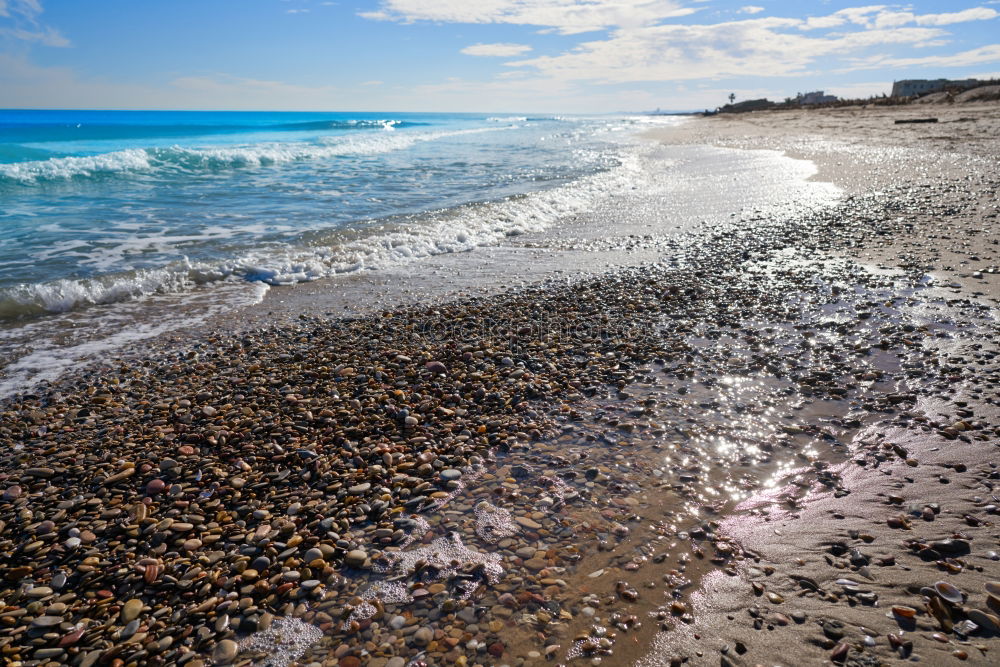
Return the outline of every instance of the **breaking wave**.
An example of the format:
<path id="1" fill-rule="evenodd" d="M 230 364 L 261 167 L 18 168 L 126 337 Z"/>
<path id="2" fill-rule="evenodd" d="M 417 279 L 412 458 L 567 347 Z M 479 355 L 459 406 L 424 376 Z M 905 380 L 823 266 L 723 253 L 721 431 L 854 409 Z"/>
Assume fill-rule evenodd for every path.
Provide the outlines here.
<path id="1" fill-rule="evenodd" d="M 42 283 L 24 284 L 0 290 L 0 320 L 10 321 L 50 313 L 65 312 L 87 306 L 139 299 L 152 295 L 182 292 L 217 281 L 257 281 L 271 285 L 288 285 L 340 274 L 400 265 L 425 257 L 468 250 L 501 241 L 504 237 L 544 230 L 563 218 L 589 210 L 597 201 L 633 187 L 639 168 L 638 156 L 626 155 L 618 166 L 550 189 L 490 202 L 475 203 L 422 214 L 379 221 L 367 221 L 356 229 L 339 229 L 314 233 L 300 244 L 251 250 L 231 259 L 212 262 L 192 262 L 185 259 L 160 268 L 114 273 L 90 279 L 65 279 Z"/>
<path id="2" fill-rule="evenodd" d="M 275 142 L 241 146 L 142 148 L 126 149 L 93 156 L 55 158 L 6 164 L 0 164 L 0 184 L 29 185 L 46 182 L 140 174 L 180 173 L 185 174 L 274 165 L 298 161 L 327 159 L 345 155 L 377 154 L 406 149 L 418 143 L 467 134 L 501 130 L 509 128 L 492 127 L 438 132 L 390 133 L 322 137 L 314 142 Z"/>

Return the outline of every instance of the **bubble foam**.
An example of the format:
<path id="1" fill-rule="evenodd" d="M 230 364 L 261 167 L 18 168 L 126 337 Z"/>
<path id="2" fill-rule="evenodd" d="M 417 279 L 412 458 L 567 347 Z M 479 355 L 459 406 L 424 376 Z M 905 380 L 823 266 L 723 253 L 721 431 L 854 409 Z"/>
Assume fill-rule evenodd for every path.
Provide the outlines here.
<path id="1" fill-rule="evenodd" d="M 363 602 L 355 607 L 355 608 L 341 626 L 342 631 L 348 631 L 353 622 L 359 622 L 373 617 L 379 611 L 370 601 L 377 600 L 384 604 L 398 604 L 411 602 L 413 598 L 410 594 L 405 584 L 399 581 L 377 581 L 361 595 Z"/>
<path id="2" fill-rule="evenodd" d="M 489 543 L 495 543 L 518 532 L 518 526 L 512 519 L 510 512 L 505 509 L 496 507 L 486 501 L 482 501 L 475 506 L 476 523 L 476 533 L 480 538 Z"/>
<path id="3" fill-rule="evenodd" d="M 454 579 L 464 567 L 472 565 L 475 570 L 479 570 L 489 584 L 494 585 L 500 581 L 505 573 L 500 564 L 502 557 L 498 554 L 481 553 L 470 549 L 465 545 L 457 532 L 451 532 L 446 536 L 435 539 L 428 545 L 408 551 L 388 552 L 384 554 L 386 562 L 381 568 L 386 573 L 409 575 L 416 573 L 423 582 Z M 457 596 L 461 599 L 469 599 L 476 587 L 472 587 L 466 589 Z"/>
<path id="4" fill-rule="evenodd" d="M 308 648 L 322 639 L 323 633 L 320 629 L 297 618 L 279 618 L 266 630 L 252 634 L 239 642 L 240 651 L 266 653 L 268 657 L 253 661 L 254 665 L 273 667 L 286 667 L 304 655 Z"/>

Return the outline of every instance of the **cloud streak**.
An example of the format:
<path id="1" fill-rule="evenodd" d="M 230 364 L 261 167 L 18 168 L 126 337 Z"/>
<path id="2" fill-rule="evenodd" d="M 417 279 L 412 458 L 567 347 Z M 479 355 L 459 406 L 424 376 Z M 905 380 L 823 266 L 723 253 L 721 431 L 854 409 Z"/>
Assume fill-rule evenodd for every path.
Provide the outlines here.
<path id="1" fill-rule="evenodd" d="M 699 9 L 685 6 L 674 0 L 411 0 L 383 0 L 379 10 L 359 13 L 363 17 L 375 20 L 407 22 L 424 21 L 475 24 L 508 24 L 546 27 L 565 35 L 570 35 L 617 27 L 637 27 L 668 19 L 694 14 Z"/>
<path id="2" fill-rule="evenodd" d="M 856 61 L 854 65 L 845 71 L 853 71 L 870 69 L 916 67 L 966 67 L 985 63 L 1000 62 L 1000 44 L 980 47 L 953 54 L 906 58 L 876 57 L 871 59 Z"/>
<path id="3" fill-rule="evenodd" d="M 461 49 L 460 52 L 467 55 L 489 57 L 514 57 L 532 51 L 532 47 L 524 44 L 508 43 L 497 43 L 487 44 L 479 43 Z"/>
<path id="4" fill-rule="evenodd" d="M 57 30 L 40 22 L 39 17 L 43 12 L 43 8 L 39 0 L 0 0 L 0 18 L 7 19 L 8 25 L 0 25 L 0 38 L 25 43 L 36 43 L 51 47 L 71 47 L 70 41 Z"/>

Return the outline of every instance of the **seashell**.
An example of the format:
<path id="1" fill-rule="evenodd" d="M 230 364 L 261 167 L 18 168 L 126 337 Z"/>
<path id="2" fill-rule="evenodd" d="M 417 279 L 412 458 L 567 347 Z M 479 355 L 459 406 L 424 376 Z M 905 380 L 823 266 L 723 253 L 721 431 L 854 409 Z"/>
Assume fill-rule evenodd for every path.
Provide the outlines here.
<path id="1" fill-rule="evenodd" d="M 145 565 L 145 570 L 143 576 L 144 580 L 147 584 L 151 584 L 157 581 L 160 571 L 160 565 L 155 563 Z"/>
<path id="2" fill-rule="evenodd" d="M 960 638 L 964 640 L 966 636 L 973 633 L 978 630 L 978 626 L 971 621 L 966 619 L 954 625 L 953 632 Z"/>
<path id="3" fill-rule="evenodd" d="M 891 613 L 898 616 L 905 618 L 913 618 L 917 615 L 917 610 L 908 606 L 899 605 L 891 607 Z"/>
<path id="4" fill-rule="evenodd" d="M 996 581 L 989 581 L 984 584 L 985 591 L 990 594 L 995 596 L 1000 597 L 1000 582 Z"/>
<path id="5" fill-rule="evenodd" d="M 886 522 L 888 527 L 893 528 L 910 530 L 910 521 L 903 516 L 895 516 L 893 517 L 889 517 Z"/>
<path id="6" fill-rule="evenodd" d="M 944 602 L 941 597 L 935 596 L 931 597 L 927 607 L 932 616 L 939 622 L 941 629 L 949 633 L 953 627 L 953 622 L 948 608 L 948 604 Z"/>
<path id="7" fill-rule="evenodd" d="M 934 583 L 934 588 L 940 597 L 950 603 L 955 605 L 959 605 L 963 603 L 963 597 L 962 593 L 958 588 L 947 582 L 943 581 L 939 581 Z"/>
<path id="8" fill-rule="evenodd" d="M 836 663 L 841 663 L 845 662 L 850 651 L 850 644 L 845 642 L 841 642 L 831 651 L 830 660 Z"/>
<path id="9" fill-rule="evenodd" d="M 972 610 L 967 612 L 968 619 L 984 630 L 995 634 L 1000 633 L 1000 618 L 994 615 L 978 610 Z"/>

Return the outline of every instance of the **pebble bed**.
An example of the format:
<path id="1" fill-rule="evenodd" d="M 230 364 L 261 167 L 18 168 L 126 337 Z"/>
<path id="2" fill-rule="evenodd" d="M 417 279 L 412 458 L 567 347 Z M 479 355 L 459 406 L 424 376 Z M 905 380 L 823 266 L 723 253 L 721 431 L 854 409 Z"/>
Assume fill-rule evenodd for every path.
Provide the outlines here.
<path id="1" fill-rule="evenodd" d="M 996 315 L 978 301 L 941 298 L 921 265 L 900 261 L 896 271 L 879 271 L 833 255 L 837 251 L 911 233 L 913 218 L 963 216 L 976 193 L 997 185 L 989 175 L 848 198 L 838 207 L 783 220 L 740 218 L 725 227 L 664 241 L 664 262 L 589 278 L 530 286 L 495 296 L 399 309 L 356 319 L 303 318 L 296 326 L 228 333 L 99 368 L 4 403 L 0 420 L 0 652 L 8 665 L 118 665 L 291 664 L 388 667 L 428 665 L 629 664 L 656 646 L 668 665 L 721 658 L 672 648 L 698 614 L 691 596 L 709 573 L 745 580 L 766 607 L 746 622 L 764 627 L 812 622 L 808 615 L 780 607 L 792 597 L 766 583 L 776 570 L 723 526 L 735 516 L 764 521 L 778 508 L 791 513 L 811 496 L 848 497 L 845 464 L 877 474 L 878 462 L 911 457 L 869 431 L 888 420 L 995 448 L 998 427 L 970 412 L 945 425 L 913 410 L 922 395 L 950 396 L 959 377 L 973 381 L 976 401 L 997 395 Z M 910 603 L 884 610 L 903 619 L 925 614 L 940 620 L 936 632 L 968 655 L 1000 629 L 1000 582 L 975 595 L 928 580 Z M 862 532 L 830 554 L 845 563 L 835 588 L 802 583 L 802 591 L 866 606 L 880 603 L 861 581 L 875 567 L 894 567 L 893 554 L 867 555 Z M 913 655 L 914 640 L 891 634 L 851 644 L 821 624 L 831 661 L 861 665 Z M 962 558 L 997 539 L 951 533 L 904 548 L 944 570 L 980 567 Z M 901 529 L 936 514 L 930 501 L 919 507 L 899 506 L 889 518 Z M 721 654 L 722 664 L 739 664 L 740 645 Z M 988 519 L 972 514 L 968 526 L 987 526 Z M 980 492 L 981 514 L 996 512 Z"/>

